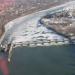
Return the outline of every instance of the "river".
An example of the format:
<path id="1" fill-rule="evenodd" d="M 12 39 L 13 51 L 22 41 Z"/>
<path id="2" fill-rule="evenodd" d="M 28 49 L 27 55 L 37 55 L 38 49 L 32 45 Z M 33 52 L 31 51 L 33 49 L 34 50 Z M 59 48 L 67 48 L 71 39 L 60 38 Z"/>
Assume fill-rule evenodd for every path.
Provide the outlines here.
<path id="1" fill-rule="evenodd" d="M 67 45 L 65 46 L 60 46 L 44 47 L 37 47 L 33 48 L 25 47 L 20 47 L 16 48 L 13 50 L 13 54 L 10 67 L 11 69 L 10 68 L 11 72 L 11 75 L 75 75 L 75 45 Z"/>

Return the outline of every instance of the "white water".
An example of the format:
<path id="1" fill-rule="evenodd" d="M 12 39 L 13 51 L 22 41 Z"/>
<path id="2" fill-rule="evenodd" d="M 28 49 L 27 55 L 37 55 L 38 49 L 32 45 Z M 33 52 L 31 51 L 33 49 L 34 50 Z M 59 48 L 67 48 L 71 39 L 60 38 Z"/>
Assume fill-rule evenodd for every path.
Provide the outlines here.
<path id="1" fill-rule="evenodd" d="M 43 42 L 48 40 L 52 40 L 52 42 L 55 38 L 56 39 L 60 41 L 64 41 L 62 40 L 64 39 L 68 40 L 67 39 L 57 34 L 54 34 L 56 33 L 52 31 L 47 29 L 47 28 L 42 25 L 39 24 L 39 19 L 49 13 L 54 12 L 65 10 L 64 6 L 65 7 L 70 6 L 75 4 L 75 1 L 73 1 L 68 3 L 55 7 L 45 10 L 31 14 L 20 18 L 18 18 L 12 21 L 5 25 L 6 33 L 5 31 L 4 37 L 2 43 L 3 44 L 12 42 L 14 44 L 19 43 L 23 43 L 36 41 L 37 43 L 38 39 L 42 39 L 43 41 Z M 68 9 L 70 9 L 69 7 Z"/>

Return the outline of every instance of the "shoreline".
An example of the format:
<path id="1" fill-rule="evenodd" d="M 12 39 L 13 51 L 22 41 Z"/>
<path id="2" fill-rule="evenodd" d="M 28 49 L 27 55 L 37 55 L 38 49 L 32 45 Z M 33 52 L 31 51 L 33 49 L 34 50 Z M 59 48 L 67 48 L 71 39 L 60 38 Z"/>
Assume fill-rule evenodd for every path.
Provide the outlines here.
<path id="1" fill-rule="evenodd" d="M 53 48 L 56 47 L 63 47 L 63 46 L 67 47 L 71 46 L 75 46 L 75 44 L 64 44 L 62 45 L 57 45 L 45 46 L 31 46 L 33 47 L 27 46 L 18 46 L 14 47 L 13 45 L 13 49 L 20 48 L 40 48 L 38 47 L 42 48 L 53 47 Z"/>

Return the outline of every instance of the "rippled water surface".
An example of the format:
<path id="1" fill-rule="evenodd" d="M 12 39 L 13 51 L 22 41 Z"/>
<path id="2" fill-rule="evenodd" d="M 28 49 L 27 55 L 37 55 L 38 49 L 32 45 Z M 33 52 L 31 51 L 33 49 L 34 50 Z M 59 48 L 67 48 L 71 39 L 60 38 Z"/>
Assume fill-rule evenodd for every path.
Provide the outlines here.
<path id="1" fill-rule="evenodd" d="M 75 45 L 70 45 L 68 46 L 62 46 L 42 47 L 29 48 L 21 47 L 15 48 L 13 51 L 12 62 L 11 62 L 12 64 L 10 66 L 11 71 L 11 75 L 75 75 Z"/>

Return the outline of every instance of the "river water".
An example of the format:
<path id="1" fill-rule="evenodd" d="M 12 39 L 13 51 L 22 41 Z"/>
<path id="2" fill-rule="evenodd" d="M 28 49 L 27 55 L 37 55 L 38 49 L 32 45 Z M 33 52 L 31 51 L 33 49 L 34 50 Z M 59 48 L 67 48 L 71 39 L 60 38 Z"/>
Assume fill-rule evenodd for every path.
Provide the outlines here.
<path id="1" fill-rule="evenodd" d="M 59 46 L 43 47 L 36 47 L 32 48 L 26 47 L 19 47 L 14 49 L 13 52 L 12 58 L 10 66 L 11 70 L 10 68 L 11 72 L 11 75 L 75 75 L 75 45 L 66 45 L 64 46 Z"/>

